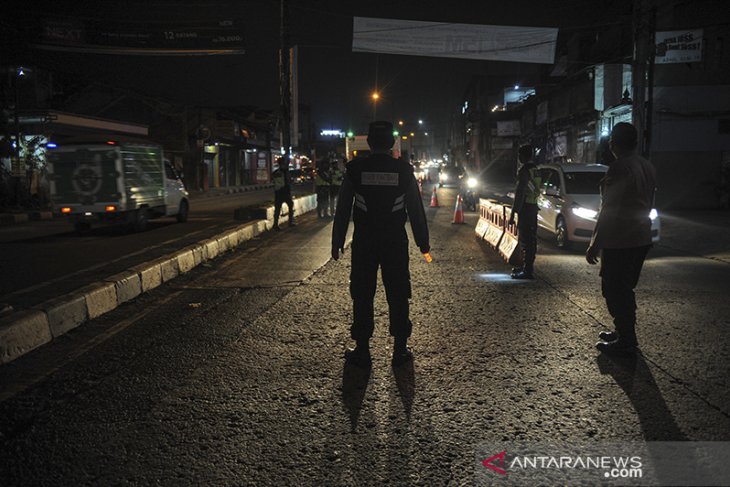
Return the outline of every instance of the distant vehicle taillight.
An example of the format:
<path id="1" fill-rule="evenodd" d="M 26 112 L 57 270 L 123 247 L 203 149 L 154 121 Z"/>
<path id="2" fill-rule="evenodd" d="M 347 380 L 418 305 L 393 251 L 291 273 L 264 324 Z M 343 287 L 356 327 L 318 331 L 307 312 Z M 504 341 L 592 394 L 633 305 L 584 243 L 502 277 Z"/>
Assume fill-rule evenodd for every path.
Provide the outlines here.
<path id="1" fill-rule="evenodd" d="M 108 205 L 110 206 L 106 206 L 105 209 L 106 212 L 115 212 L 117 208 L 113 205 Z"/>
<path id="2" fill-rule="evenodd" d="M 69 213 L 71 212 L 71 208 L 69 207 L 62 207 L 61 209 L 61 213 Z"/>

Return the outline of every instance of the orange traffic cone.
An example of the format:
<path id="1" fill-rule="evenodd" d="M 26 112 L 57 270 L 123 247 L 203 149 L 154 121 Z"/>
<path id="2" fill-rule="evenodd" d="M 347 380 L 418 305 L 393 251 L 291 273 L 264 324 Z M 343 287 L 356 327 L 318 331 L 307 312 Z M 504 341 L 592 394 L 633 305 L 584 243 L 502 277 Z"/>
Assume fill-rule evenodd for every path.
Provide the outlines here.
<path id="1" fill-rule="evenodd" d="M 457 197 L 454 215 L 452 222 L 452 224 L 463 224 L 465 223 L 464 219 L 464 215 L 461 195 L 458 195 Z"/>
<path id="2" fill-rule="evenodd" d="M 434 186 L 430 205 L 431 208 L 438 207 L 439 207 L 439 205 L 437 195 L 437 190 L 436 186 Z"/>

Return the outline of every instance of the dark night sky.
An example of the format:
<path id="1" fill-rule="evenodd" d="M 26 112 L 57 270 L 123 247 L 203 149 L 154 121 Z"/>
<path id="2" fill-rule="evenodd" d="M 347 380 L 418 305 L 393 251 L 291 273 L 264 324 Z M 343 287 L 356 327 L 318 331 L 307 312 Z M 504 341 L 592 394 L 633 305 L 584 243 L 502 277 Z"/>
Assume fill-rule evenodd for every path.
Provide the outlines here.
<path id="1" fill-rule="evenodd" d="M 466 84 L 472 74 L 488 72 L 496 65 L 516 70 L 514 82 L 527 83 L 524 72 L 535 67 L 466 60 L 352 53 L 352 15 L 450 22 L 557 27 L 587 26 L 606 21 L 611 12 L 626 10 L 631 1 L 597 0 L 514 1 L 510 2 L 452 0 L 448 1 L 383 1 L 355 2 L 324 0 L 291 0 L 292 43 L 300 45 L 300 102 L 311 104 L 313 121 L 320 127 L 363 130 L 372 114 L 372 105 L 368 97 L 375 85 L 376 69 L 383 98 L 378 109 L 379 118 L 423 119 L 437 131 L 444 128 L 448 115 L 456 109 Z M 33 53 L 34 60 L 58 70 L 73 73 L 100 82 L 193 105 L 227 106 L 251 105 L 272 109 L 278 105 L 277 56 L 279 37 L 279 0 L 233 1 L 201 1 L 134 0 L 126 2 L 51 2 L 43 12 L 102 19 L 242 19 L 247 54 L 241 56 L 167 57 L 113 56 Z M 37 1 L 19 4 L 24 15 L 34 15 L 40 8 Z"/>

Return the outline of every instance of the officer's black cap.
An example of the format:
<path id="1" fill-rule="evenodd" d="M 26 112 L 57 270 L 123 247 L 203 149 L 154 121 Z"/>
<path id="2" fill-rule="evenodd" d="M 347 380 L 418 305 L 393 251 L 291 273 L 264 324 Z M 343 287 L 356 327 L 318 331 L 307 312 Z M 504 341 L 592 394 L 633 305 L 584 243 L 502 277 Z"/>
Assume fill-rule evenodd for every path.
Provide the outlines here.
<path id="1" fill-rule="evenodd" d="M 369 141 L 379 143 L 386 143 L 393 144 L 393 126 L 391 122 L 387 121 L 376 121 L 369 124 L 368 139 Z"/>

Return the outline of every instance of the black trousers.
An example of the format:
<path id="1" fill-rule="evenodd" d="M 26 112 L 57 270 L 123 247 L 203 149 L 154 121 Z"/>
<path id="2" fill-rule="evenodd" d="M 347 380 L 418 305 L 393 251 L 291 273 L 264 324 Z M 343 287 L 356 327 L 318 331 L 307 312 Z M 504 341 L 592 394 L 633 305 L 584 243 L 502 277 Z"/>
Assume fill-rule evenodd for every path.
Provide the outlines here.
<path id="1" fill-rule="evenodd" d="M 340 190 L 340 185 L 334 185 L 334 184 L 329 187 L 329 207 L 330 215 L 334 216 L 336 209 L 337 198 Z"/>
<path id="2" fill-rule="evenodd" d="M 409 319 L 409 300 L 411 296 L 411 290 L 409 268 L 408 241 L 405 229 L 382 236 L 383 229 L 364 231 L 356 226 L 352 246 L 352 262 L 350 280 L 350 291 L 353 302 L 353 323 L 351 329 L 351 337 L 355 340 L 367 340 L 372 337 L 374 329 L 374 319 L 373 302 L 376 290 L 378 268 L 380 268 L 389 308 L 389 335 L 400 338 L 406 338 L 411 335 L 412 325 Z"/>
<path id="3" fill-rule="evenodd" d="M 274 222 L 274 226 L 278 226 L 278 223 L 283 203 L 287 204 L 289 215 L 289 222 L 290 224 L 294 222 L 294 209 L 293 200 L 291 194 L 290 188 L 285 186 L 284 188 L 275 191 L 275 201 Z"/>
<path id="4" fill-rule="evenodd" d="M 523 266 L 524 272 L 532 273 L 533 271 L 537 248 L 537 218 L 538 208 L 536 204 L 525 203 L 519 213 L 518 224 L 518 240 L 522 254 Z"/>
<path id="5" fill-rule="evenodd" d="M 317 212 L 319 217 L 326 216 L 328 211 L 330 194 L 330 186 L 316 186 L 317 202 Z"/>
<path id="6" fill-rule="evenodd" d="M 639 247 L 616 249 L 603 249 L 601 257 L 601 268 L 600 272 L 602 289 L 602 294 L 605 298 L 608 310 L 612 317 L 615 327 L 621 340 L 633 345 L 637 342 L 635 333 L 636 315 L 636 304 L 634 290 L 637 284 L 647 254 L 652 245 Z"/>

